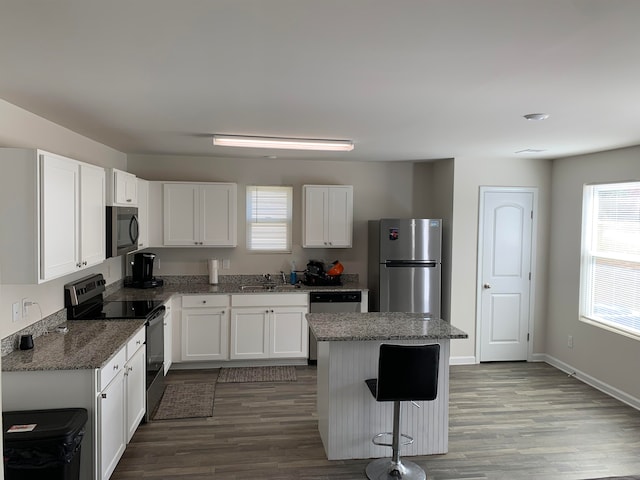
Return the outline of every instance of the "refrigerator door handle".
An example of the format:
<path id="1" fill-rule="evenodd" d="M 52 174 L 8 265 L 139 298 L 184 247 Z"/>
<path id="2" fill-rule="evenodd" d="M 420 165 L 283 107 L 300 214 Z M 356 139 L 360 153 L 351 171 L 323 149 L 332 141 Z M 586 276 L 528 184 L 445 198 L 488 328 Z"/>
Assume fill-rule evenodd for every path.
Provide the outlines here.
<path id="1" fill-rule="evenodd" d="M 433 261 L 398 261 L 388 260 L 383 263 L 387 267 L 430 267 L 432 268 L 437 266 L 437 262 Z"/>

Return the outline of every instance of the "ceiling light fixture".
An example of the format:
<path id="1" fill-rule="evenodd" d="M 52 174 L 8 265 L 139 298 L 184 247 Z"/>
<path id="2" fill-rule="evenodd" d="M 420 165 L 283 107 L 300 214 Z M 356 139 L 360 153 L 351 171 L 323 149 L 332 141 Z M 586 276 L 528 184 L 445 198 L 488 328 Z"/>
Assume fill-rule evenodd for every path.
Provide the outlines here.
<path id="1" fill-rule="evenodd" d="M 526 149 L 521 150 L 514 152 L 517 154 L 530 153 L 534 154 L 535 153 L 541 153 L 546 151 L 546 149 L 536 149 L 528 148 Z"/>
<path id="2" fill-rule="evenodd" d="M 250 136 L 225 135 L 213 135 L 213 145 L 220 146 L 281 149 L 307 150 L 330 151 L 351 151 L 355 148 L 353 142 L 348 140 L 335 140 L 313 139 L 291 138 L 266 137 Z"/>
<path id="3" fill-rule="evenodd" d="M 545 113 L 530 113 L 532 114 L 528 114 L 524 115 L 524 118 L 528 120 L 535 121 L 540 121 L 548 119 L 550 115 Z"/>

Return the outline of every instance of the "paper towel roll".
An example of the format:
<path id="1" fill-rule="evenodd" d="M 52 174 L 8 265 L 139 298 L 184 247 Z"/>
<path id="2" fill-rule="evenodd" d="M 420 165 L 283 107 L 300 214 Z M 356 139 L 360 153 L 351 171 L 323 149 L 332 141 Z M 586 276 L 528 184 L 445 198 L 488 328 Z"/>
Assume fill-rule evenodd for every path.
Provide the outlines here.
<path id="1" fill-rule="evenodd" d="M 208 261 L 209 275 L 209 283 L 212 284 L 217 284 L 218 282 L 218 273 L 219 263 L 217 259 L 209 259 Z"/>

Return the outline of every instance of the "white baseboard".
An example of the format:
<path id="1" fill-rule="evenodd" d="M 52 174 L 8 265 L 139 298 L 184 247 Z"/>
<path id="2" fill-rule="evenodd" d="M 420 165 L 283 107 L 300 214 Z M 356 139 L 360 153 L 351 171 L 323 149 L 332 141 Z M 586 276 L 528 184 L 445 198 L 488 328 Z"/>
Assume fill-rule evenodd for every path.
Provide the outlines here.
<path id="1" fill-rule="evenodd" d="M 461 356 L 459 357 L 450 357 L 450 362 L 449 360 L 450 365 L 470 365 L 478 363 L 475 357 L 473 356 Z"/>
<path id="2" fill-rule="evenodd" d="M 640 399 L 636 398 L 589 375 L 574 368 L 570 365 L 563 362 L 549 355 L 543 355 L 546 357 L 543 361 L 561 370 L 583 382 L 624 403 L 640 411 Z"/>

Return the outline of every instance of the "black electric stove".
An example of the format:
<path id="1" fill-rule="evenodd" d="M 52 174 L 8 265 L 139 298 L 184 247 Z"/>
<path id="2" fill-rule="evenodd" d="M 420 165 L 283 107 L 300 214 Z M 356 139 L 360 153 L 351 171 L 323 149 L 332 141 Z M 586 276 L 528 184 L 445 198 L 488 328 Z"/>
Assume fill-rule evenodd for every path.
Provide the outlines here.
<path id="1" fill-rule="evenodd" d="M 157 314 L 156 310 L 161 310 L 162 302 L 150 300 L 138 300 L 134 301 L 108 301 L 98 302 L 91 305 L 80 305 L 67 308 L 67 318 L 75 320 L 84 320 L 137 319 L 144 319 Z"/>

